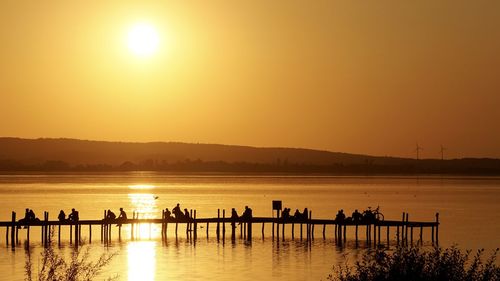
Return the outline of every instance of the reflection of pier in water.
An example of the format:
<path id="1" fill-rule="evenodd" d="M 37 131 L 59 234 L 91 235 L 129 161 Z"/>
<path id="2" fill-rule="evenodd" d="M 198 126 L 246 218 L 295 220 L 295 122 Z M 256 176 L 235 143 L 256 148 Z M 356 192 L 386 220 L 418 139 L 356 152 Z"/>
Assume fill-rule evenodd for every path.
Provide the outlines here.
<path id="1" fill-rule="evenodd" d="M 27 244 L 29 247 L 30 235 L 30 229 L 34 227 L 40 227 L 42 245 L 47 246 L 54 239 L 57 231 L 57 240 L 60 245 L 63 227 L 69 228 L 69 243 L 78 246 L 81 242 L 82 225 L 88 228 L 88 243 L 92 243 L 92 226 L 100 228 L 100 241 L 106 244 L 112 241 L 112 226 L 117 225 L 118 239 L 122 241 L 122 225 L 130 226 L 130 240 L 139 240 L 144 233 L 144 225 L 148 228 L 149 238 L 151 238 L 151 225 L 160 225 L 162 240 L 167 238 L 169 226 L 173 227 L 175 238 L 179 235 L 179 225 L 185 226 L 186 237 L 195 242 L 198 237 L 198 233 L 204 226 L 207 239 L 210 234 L 210 225 L 215 225 L 215 235 L 218 241 L 226 239 L 226 224 L 230 229 L 230 239 L 235 240 L 239 231 L 239 238 L 251 241 L 254 233 L 253 229 L 255 225 L 261 225 L 261 234 L 264 239 L 266 223 L 272 225 L 272 238 L 285 240 L 286 226 L 289 226 L 291 239 L 296 239 L 295 228 L 300 228 L 299 234 L 297 238 L 312 241 L 314 238 L 316 226 L 322 227 L 322 238 L 326 239 L 328 225 L 334 228 L 333 235 L 337 243 L 341 244 L 347 242 L 347 227 L 354 227 L 354 237 L 356 244 L 360 241 L 359 228 L 363 229 L 365 239 L 368 245 L 381 245 L 381 241 L 385 240 L 389 245 L 391 227 L 395 229 L 396 243 L 403 244 L 414 243 L 414 227 L 419 231 L 418 243 L 423 243 L 423 228 L 431 228 L 431 242 L 437 244 L 439 240 L 439 213 L 436 213 L 435 221 L 425 222 L 409 221 L 408 213 L 403 213 L 401 220 L 381 220 L 369 222 L 359 222 L 345 221 L 341 222 L 331 219 L 312 219 L 312 211 L 309 211 L 308 218 L 300 220 L 290 219 L 284 220 L 278 217 L 253 217 L 249 219 L 233 219 L 225 216 L 225 210 L 219 210 L 216 218 L 197 218 L 196 211 L 191 210 L 191 219 L 185 220 L 177 220 L 173 218 L 166 218 L 162 211 L 162 219 L 148 218 L 139 218 L 139 213 L 134 212 L 132 219 L 120 220 L 103 219 L 99 220 L 80 220 L 76 222 L 49 221 L 49 212 L 44 212 L 44 220 L 27 223 L 16 222 L 16 213 L 12 211 L 12 220 L 0 222 L 0 226 L 6 229 L 5 233 L 6 245 L 11 245 L 13 249 L 19 244 L 19 231 L 21 227 L 25 227 Z M 385 227 L 385 239 L 381 238 Z M 103 215 L 106 217 L 106 210 Z"/>

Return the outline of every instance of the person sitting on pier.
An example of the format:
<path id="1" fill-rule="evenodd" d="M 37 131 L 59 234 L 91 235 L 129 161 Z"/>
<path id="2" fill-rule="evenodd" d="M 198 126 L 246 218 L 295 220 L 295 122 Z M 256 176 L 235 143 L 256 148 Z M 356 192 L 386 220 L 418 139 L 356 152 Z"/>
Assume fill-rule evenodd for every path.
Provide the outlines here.
<path id="1" fill-rule="evenodd" d="M 123 208 L 120 208 L 120 213 L 117 219 L 115 219 L 121 222 L 125 221 L 126 219 L 127 221 L 127 215 L 125 211 L 124 212 Z M 118 227 L 121 226 L 121 223 L 118 223 L 117 225 Z"/>
<path id="2" fill-rule="evenodd" d="M 235 209 L 236 208 L 232 208 L 231 217 L 231 225 L 233 228 L 233 230 L 236 226 L 236 222 L 239 218 L 239 217 Z"/>
<path id="3" fill-rule="evenodd" d="M 296 210 L 293 216 L 293 219 L 299 221 L 302 219 L 302 215 L 299 210 L 300 209 L 296 209 Z"/>
<path id="4" fill-rule="evenodd" d="M 106 219 L 110 220 L 114 220 L 116 219 L 116 215 L 109 209 L 108 209 L 106 217 Z"/>
<path id="5" fill-rule="evenodd" d="M 68 221 L 75 222 L 79 221 L 79 212 L 77 211 L 73 208 L 72 207 L 72 211 L 68 216 Z"/>
<path id="6" fill-rule="evenodd" d="M 307 221 L 309 217 L 309 212 L 307 207 L 305 208 L 304 209 L 304 210 L 302 214 L 302 220 Z"/>
<path id="7" fill-rule="evenodd" d="M 191 219 L 190 214 L 187 208 L 185 208 L 184 211 L 184 218 L 187 222 L 188 221 Z"/>
<path id="8" fill-rule="evenodd" d="M 345 214 L 344 213 L 343 209 L 340 209 L 337 214 L 335 220 L 338 223 L 344 223 L 346 218 Z"/>
<path id="9" fill-rule="evenodd" d="M 171 219 L 171 213 L 168 208 L 166 208 L 164 214 L 165 214 L 164 219 L 166 220 Z"/>
<path id="10" fill-rule="evenodd" d="M 183 214 L 180 208 L 180 204 L 178 202 L 176 206 L 176 207 L 173 208 L 172 212 L 174 215 L 176 220 L 180 220 L 183 219 Z"/>
<path id="11" fill-rule="evenodd" d="M 241 218 L 246 221 L 251 219 L 252 217 L 252 209 L 247 206 L 245 206 L 245 210 L 242 215 Z"/>
<path id="12" fill-rule="evenodd" d="M 66 215 L 64 211 L 62 210 L 60 210 L 60 212 L 58 216 L 59 223 L 60 222 L 65 222 L 66 220 Z"/>
<path id="13" fill-rule="evenodd" d="M 363 217 L 363 216 L 356 208 L 355 210 L 352 214 L 352 221 L 355 222 L 361 222 L 361 221 Z"/>
<path id="14" fill-rule="evenodd" d="M 365 222 L 372 223 L 375 221 L 375 215 L 371 209 L 371 207 L 367 207 L 369 208 L 363 212 L 363 219 Z"/>
<path id="15" fill-rule="evenodd" d="M 37 218 L 33 210 L 31 209 L 29 210 L 28 221 L 33 222 L 40 222 L 40 219 Z"/>
<path id="16" fill-rule="evenodd" d="M 290 218 L 290 208 L 284 208 L 284 210 L 282 212 L 282 220 L 284 221 L 288 221 Z"/>
<path id="17" fill-rule="evenodd" d="M 25 210 L 25 217 L 21 219 L 18 221 L 20 224 L 24 224 L 25 225 L 29 223 L 30 221 L 30 211 L 27 207 Z M 19 230 L 20 226 L 20 225 L 18 225 L 17 227 Z M 26 226 L 23 227 L 26 228 Z"/>

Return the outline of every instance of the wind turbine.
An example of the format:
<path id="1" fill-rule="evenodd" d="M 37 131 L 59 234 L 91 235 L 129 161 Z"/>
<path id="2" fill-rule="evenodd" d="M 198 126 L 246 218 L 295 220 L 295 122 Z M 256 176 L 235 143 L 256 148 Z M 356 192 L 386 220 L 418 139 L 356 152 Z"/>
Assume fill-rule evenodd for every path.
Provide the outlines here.
<path id="1" fill-rule="evenodd" d="M 440 145 L 441 160 L 444 160 L 444 151 L 447 149 L 442 145 Z"/>
<path id="2" fill-rule="evenodd" d="M 418 142 L 417 141 L 415 150 L 416 152 L 416 160 L 419 160 L 419 154 L 422 149 L 423 151 L 423 148 L 419 146 Z"/>

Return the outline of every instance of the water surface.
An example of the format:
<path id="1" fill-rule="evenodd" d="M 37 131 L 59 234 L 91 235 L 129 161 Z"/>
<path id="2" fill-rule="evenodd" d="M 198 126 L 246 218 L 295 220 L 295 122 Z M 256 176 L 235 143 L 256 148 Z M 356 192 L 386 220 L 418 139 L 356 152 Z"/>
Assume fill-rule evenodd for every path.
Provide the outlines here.
<path id="1" fill-rule="evenodd" d="M 445 246 L 456 243 L 463 248 L 485 248 L 490 250 L 500 246 L 500 227 L 498 215 L 500 211 L 500 178 L 466 178 L 360 177 L 288 177 L 220 176 L 176 176 L 153 173 L 126 173 L 122 174 L 62 175 L 0 175 L 0 220 L 10 220 L 11 211 L 16 211 L 19 217 L 24 214 L 24 208 L 33 208 L 38 216 L 49 210 L 51 219 L 56 218 L 60 208 L 68 213 L 71 208 L 78 208 L 81 219 L 101 219 L 104 208 L 116 211 L 122 206 L 130 215 L 133 210 L 141 211 L 141 217 L 157 218 L 161 216 L 161 209 L 180 203 L 182 208 L 197 209 L 197 217 L 216 217 L 218 208 L 230 211 L 233 206 L 241 213 L 246 204 L 253 209 L 254 216 L 272 216 L 271 201 L 279 198 L 286 207 L 312 210 L 314 218 L 334 218 L 337 209 L 344 209 L 349 215 L 353 210 L 379 206 L 387 219 L 399 220 L 403 211 L 410 213 L 410 220 L 434 221 L 436 212 L 440 212 L 440 243 Z M 233 244 L 227 234 L 226 241 L 216 242 L 213 225 L 207 239 L 204 228 L 199 229 L 196 243 L 186 238 L 182 225 L 177 240 L 170 226 L 167 241 L 161 241 L 158 227 L 145 225 L 140 228 L 141 239 L 131 242 L 129 226 L 124 227 L 122 242 L 114 241 L 110 247 L 105 247 L 98 241 L 99 227 L 93 227 L 93 242 L 90 246 L 94 256 L 107 251 L 118 253 L 105 275 L 118 274 L 120 280 L 324 280 L 333 265 L 343 263 L 346 252 L 353 259 L 366 248 L 363 242 L 356 249 L 353 232 L 349 231 L 347 245 L 337 245 L 333 238 L 333 226 L 327 227 L 327 239 L 322 239 L 322 227 L 316 227 L 314 241 L 310 244 L 298 238 L 298 227 L 292 240 L 289 228 L 284 241 L 271 240 L 269 224 L 265 230 L 265 238 L 261 237 L 261 226 L 255 227 L 251 243 L 238 239 Z M 23 280 L 26 253 L 22 245 L 13 252 L 3 238 L 0 242 L 0 270 L 5 273 L 0 280 Z M 35 267 L 40 249 L 39 229 L 32 230 L 30 246 Z M 60 250 L 68 252 L 72 247 L 65 241 Z M 430 240 L 430 230 L 424 230 L 424 240 Z M 83 226 L 82 235 L 88 238 L 88 228 Z M 25 230 L 20 230 L 20 238 L 25 241 Z M 63 229 L 63 239 L 70 231 Z M 362 239 L 365 232 L 359 231 Z M 391 230 L 391 239 L 396 236 Z"/>

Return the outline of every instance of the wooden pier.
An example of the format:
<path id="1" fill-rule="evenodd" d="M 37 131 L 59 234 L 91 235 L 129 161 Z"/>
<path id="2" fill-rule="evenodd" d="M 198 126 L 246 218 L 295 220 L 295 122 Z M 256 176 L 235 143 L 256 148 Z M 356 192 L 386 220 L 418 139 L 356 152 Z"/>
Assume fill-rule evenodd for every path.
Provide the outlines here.
<path id="1" fill-rule="evenodd" d="M 198 230 L 204 227 L 208 239 L 210 226 L 215 224 L 215 236 L 218 241 L 226 239 L 226 229 L 229 227 L 231 240 L 235 240 L 238 226 L 240 230 L 240 238 L 251 242 L 254 233 L 253 228 L 256 224 L 261 226 L 261 237 L 265 237 L 265 224 L 272 224 L 271 238 L 285 240 L 286 229 L 290 229 L 290 238 L 295 239 L 295 227 L 300 228 L 300 240 L 314 241 L 315 227 L 322 227 L 322 238 L 326 239 L 328 232 L 332 233 L 337 243 L 341 244 L 347 242 L 347 227 L 352 228 L 354 232 L 354 240 L 357 246 L 362 237 L 370 245 L 381 245 L 392 241 L 403 245 L 416 242 L 423 243 L 423 228 L 430 229 L 430 240 L 434 243 L 439 243 L 439 212 L 435 216 L 435 220 L 426 222 L 410 221 L 408 213 L 402 213 L 402 220 L 383 220 L 368 222 L 337 221 L 332 219 L 318 219 L 312 218 L 312 211 L 309 211 L 308 218 L 300 220 L 290 219 L 284 220 L 278 217 L 253 217 L 249 219 L 233 219 L 225 215 L 227 211 L 218 209 L 216 218 L 197 218 L 197 210 L 191 210 L 191 218 L 187 220 L 178 220 L 171 218 L 166 218 L 165 213 L 161 213 L 161 218 L 155 219 L 139 218 L 139 214 L 134 212 L 131 219 L 119 220 L 99 219 L 95 220 L 80 220 L 76 222 L 49 220 L 49 213 L 44 211 L 44 217 L 38 221 L 32 221 L 28 223 L 23 223 L 16 220 L 16 213 L 12 212 L 12 220 L 0 222 L 0 227 L 5 228 L 5 237 L 6 245 L 10 245 L 13 249 L 20 243 L 19 236 L 19 230 L 25 230 L 27 244 L 29 248 L 31 228 L 40 227 L 41 243 L 45 246 L 54 241 L 49 240 L 57 238 L 57 242 L 60 246 L 62 231 L 69 231 L 69 243 L 78 247 L 82 242 L 82 227 L 88 231 L 87 243 L 93 243 L 92 229 L 96 227 L 100 228 L 100 242 L 105 244 L 112 242 L 112 227 L 116 226 L 118 234 L 118 240 L 122 241 L 122 226 L 130 226 L 130 240 L 136 240 L 139 235 L 138 230 L 141 225 L 149 225 L 149 238 L 151 238 L 151 228 L 152 224 L 161 225 L 161 238 L 166 240 L 169 225 L 175 229 L 174 234 L 178 238 L 179 225 L 184 225 L 186 237 L 195 241 L 198 237 Z M 418 231 L 418 237 L 414 240 L 414 229 Z M 390 237 L 391 227 L 396 239 Z M 382 239 L 383 229 L 385 230 L 385 237 Z M 106 210 L 103 215 L 106 217 Z"/>

